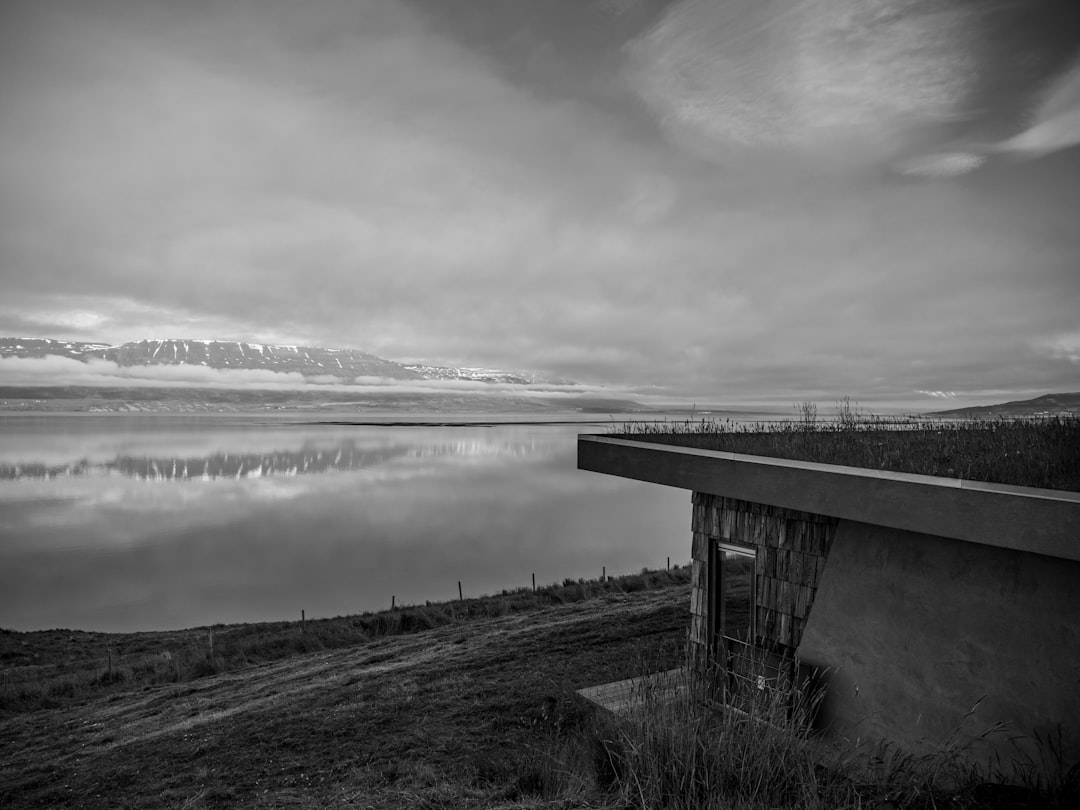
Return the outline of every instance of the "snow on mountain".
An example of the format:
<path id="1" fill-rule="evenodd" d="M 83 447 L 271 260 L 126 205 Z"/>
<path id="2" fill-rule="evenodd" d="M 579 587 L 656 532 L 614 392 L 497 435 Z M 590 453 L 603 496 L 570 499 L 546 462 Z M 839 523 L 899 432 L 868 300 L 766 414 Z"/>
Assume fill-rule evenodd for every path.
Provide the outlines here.
<path id="1" fill-rule="evenodd" d="M 142 340 L 116 345 L 68 342 L 40 339 L 0 338 L 0 356 L 36 357 L 59 355 L 86 362 L 94 358 L 111 361 L 122 367 L 164 365 L 186 365 L 220 369 L 252 369 L 299 373 L 309 377 L 325 375 L 350 380 L 359 377 L 375 377 L 408 380 L 425 379 L 421 375 L 395 362 L 355 350 L 211 340 Z"/>
<path id="2" fill-rule="evenodd" d="M 459 368 L 422 365 L 404 365 L 356 350 L 232 341 L 184 339 L 142 340 L 117 345 L 32 338 L 0 338 L 0 357 L 41 358 L 51 354 L 86 362 L 94 358 L 111 361 L 122 367 L 168 365 L 186 365 L 220 369 L 252 369 L 299 373 L 307 377 L 329 376 L 348 381 L 358 377 L 375 377 L 402 380 L 463 380 L 477 382 L 522 385 L 574 385 L 573 381 L 545 379 L 532 373 L 473 367 Z"/>
<path id="3" fill-rule="evenodd" d="M 38 358 L 50 355 L 56 355 L 84 361 L 89 353 L 104 350 L 109 348 L 108 344 L 33 338 L 8 338 L 0 337 L 0 357 L 17 356 L 15 357 Z"/>
<path id="4" fill-rule="evenodd" d="M 453 380 L 463 380 L 490 383 L 530 385 L 577 385 L 574 381 L 562 379 L 553 379 L 545 378 L 530 372 L 514 371 L 475 367 L 449 367 L 411 364 L 404 367 L 423 375 L 426 379 Z"/>
<path id="5" fill-rule="evenodd" d="M 123 366 L 166 364 L 196 365 L 221 369 L 255 369 L 279 372 L 296 372 L 306 376 L 327 375 L 344 379 L 359 377 L 383 377 L 397 379 L 423 379 L 419 375 L 394 362 L 355 350 L 208 340 L 143 340 L 107 348 L 96 355 Z"/>

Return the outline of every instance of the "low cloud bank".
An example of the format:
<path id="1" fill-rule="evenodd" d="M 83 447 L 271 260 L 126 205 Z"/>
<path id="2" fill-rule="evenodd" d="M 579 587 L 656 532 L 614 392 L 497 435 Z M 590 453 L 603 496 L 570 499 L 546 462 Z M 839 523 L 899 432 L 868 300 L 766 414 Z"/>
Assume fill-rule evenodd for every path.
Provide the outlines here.
<path id="1" fill-rule="evenodd" d="M 306 377 L 297 372 L 279 372 L 257 369 L 221 369 L 188 365 L 121 366 L 112 361 L 95 359 L 85 362 L 59 356 L 47 356 L 40 358 L 0 357 L 0 386 L 57 386 L 195 388 L 305 391 L 328 390 L 363 393 L 428 394 L 482 394 L 502 396 L 527 395 L 548 398 L 576 398 L 584 395 L 631 396 L 633 392 L 565 385 L 523 385 L 488 383 L 466 380 L 402 380 L 373 376 L 359 376 L 349 381 L 329 375 Z"/>

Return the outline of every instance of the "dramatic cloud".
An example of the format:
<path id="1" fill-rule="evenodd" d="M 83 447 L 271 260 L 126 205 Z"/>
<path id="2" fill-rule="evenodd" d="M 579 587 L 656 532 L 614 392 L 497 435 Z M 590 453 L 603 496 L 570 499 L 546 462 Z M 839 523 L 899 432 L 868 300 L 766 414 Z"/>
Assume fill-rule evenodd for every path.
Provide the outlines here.
<path id="1" fill-rule="evenodd" d="M 928 391 L 1028 393 L 1080 388 L 1068 337 L 1080 329 L 1080 234 L 1073 223 L 1080 201 L 1078 33 L 1061 5 L 1046 1 L 801 0 L 607 0 L 537 3 L 520 0 L 345 0 L 181 3 L 102 0 L 45 3 L 11 0 L 0 11 L 0 275 L 0 334 L 115 341 L 151 337 L 208 337 L 358 348 L 404 362 L 522 368 L 672 401 L 747 403 L 855 396 L 868 402 L 923 402 Z"/>
<path id="2" fill-rule="evenodd" d="M 1043 98 L 1031 120 L 1029 128 L 1017 135 L 1004 141 L 996 147 L 1001 150 L 1028 156 L 1038 156 L 1077 145 L 1080 141 L 1080 61 L 1077 61 L 1059 78 L 1044 91 Z"/>

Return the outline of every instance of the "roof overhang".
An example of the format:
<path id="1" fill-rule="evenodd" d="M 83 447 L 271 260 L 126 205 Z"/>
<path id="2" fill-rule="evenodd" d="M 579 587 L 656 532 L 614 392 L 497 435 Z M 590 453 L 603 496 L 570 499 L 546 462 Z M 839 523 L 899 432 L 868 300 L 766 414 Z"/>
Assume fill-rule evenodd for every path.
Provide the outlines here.
<path id="1" fill-rule="evenodd" d="M 1014 486 L 706 450 L 593 435 L 578 435 L 578 468 L 632 479 L 932 535 L 1080 561 L 1080 493 Z"/>

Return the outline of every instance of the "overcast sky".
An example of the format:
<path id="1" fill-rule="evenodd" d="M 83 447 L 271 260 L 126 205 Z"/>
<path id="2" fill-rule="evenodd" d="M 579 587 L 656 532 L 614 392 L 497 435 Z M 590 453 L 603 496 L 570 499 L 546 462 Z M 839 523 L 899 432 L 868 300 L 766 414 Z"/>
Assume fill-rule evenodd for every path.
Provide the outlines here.
<path id="1" fill-rule="evenodd" d="M 0 334 L 118 342 L 137 338 L 202 337 L 355 348 L 404 362 L 522 368 L 630 392 L 703 403 L 830 401 L 847 394 L 865 403 L 925 406 L 993 401 L 1080 388 L 1080 21 L 1070 0 L 71 0 L 0 1 Z"/>

